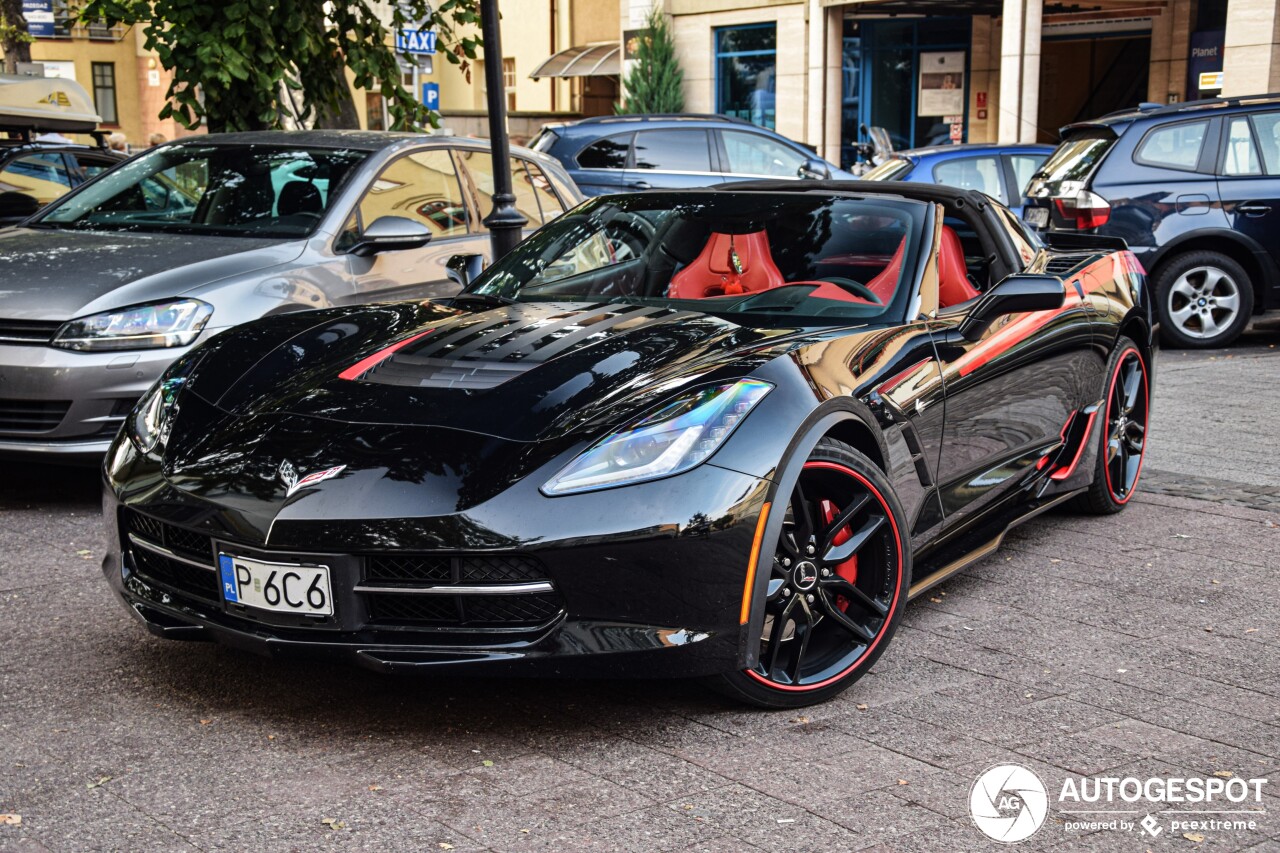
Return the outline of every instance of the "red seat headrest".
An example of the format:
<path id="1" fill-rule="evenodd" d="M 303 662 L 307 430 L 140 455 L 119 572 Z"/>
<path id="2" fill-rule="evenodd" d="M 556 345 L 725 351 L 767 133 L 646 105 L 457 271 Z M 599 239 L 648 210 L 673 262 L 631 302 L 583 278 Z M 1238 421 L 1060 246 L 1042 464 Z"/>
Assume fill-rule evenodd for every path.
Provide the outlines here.
<path id="1" fill-rule="evenodd" d="M 698 256 L 672 278 L 668 293 L 669 298 L 691 299 L 757 292 L 783 285 L 784 278 L 772 259 L 766 232 L 762 231 L 736 235 L 713 233 Z"/>
<path id="2" fill-rule="evenodd" d="M 944 224 L 941 230 L 941 241 L 938 260 L 939 294 L 939 307 L 944 308 L 967 301 L 978 296 L 979 292 L 973 287 L 969 279 L 962 245 L 954 229 Z"/>

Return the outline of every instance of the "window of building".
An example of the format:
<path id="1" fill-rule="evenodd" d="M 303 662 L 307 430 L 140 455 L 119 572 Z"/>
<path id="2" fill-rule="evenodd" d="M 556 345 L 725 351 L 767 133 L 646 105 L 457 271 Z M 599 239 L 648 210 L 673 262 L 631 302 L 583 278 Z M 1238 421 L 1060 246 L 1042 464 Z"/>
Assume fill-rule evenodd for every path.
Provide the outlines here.
<path id="1" fill-rule="evenodd" d="M 632 134 L 626 134 L 602 139 L 588 146 L 580 152 L 576 158 L 579 166 L 583 168 L 610 169 L 624 169 L 626 165 Z"/>
<path id="2" fill-rule="evenodd" d="M 67 0 L 53 0 L 54 25 L 53 23 L 54 37 L 61 38 L 70 38 L 75 21 L 76 14 Z"/>
<path id="3" fill-rule="evenodd" d="M 504 90 L 506 94 L 507 102 L 507 109 L 510 111 L 516 111 L 516 60 L 513 58 L 504 58 L 502 62 L 503 80 Z"/>
<path id="4" fill-rule="evenodd" d="M 385 118 L 385 106 L 384 99 L 380 91 L 367 91 L 365 96 L 366 104 L 366 119 L 367 129 L 381 131 L 387 129 Z"/>
<path id="5" fill-rule="evenodd" d="M 1161 127 L 1150 131 L 1142 141 L 1134 157 L 1138 163 L 1181 170 L 1194 170 L 1198 164 L 1208 124 L 1206 119 Z"/>
<path id="6" fill-rule="evenodd" d="M 693 172 L 711 172 L 707 132 L 703 130 L 655 130 L 636 133 L 634 164 L 635 169 Z"/>
<path id="7" fill-rule="evenodd" d="M 798 177 L 801 168 L 809 158 L 777 141 L 762 134 L 740 131 L 723 131 L 722 136 L 726 161 L 723 171 L 744 175 L 775 177 Z"/>
<path id="8" fill-rule="evenodd" d="M 468 234 L 468 217 L 455 167 L 448 149 L 438 148 L 403 155 L 387 166 L 374 181 L 359 206 L 360 227 L 366 227 L 382 216 L 400 216 L 422 223 L 438 238 L 460 236 Z"/>
<path id="9" fill-rule="evenodd" d="M 115 63 L 93 62 L 92 67 L 92 76 L 94 103 L 99 114 L 104 124 L 113 125 L 118 124 L 118 118 L 116 96 Z"/>
<path id="10" fill-rule="evenodd" d="M 714 29 L 716 111 L 721 114 L 748 120 L 755 124 L 772 129 L 776 127 L 776 56 L 777 28 L 775 23 L 732 27 L 723 27 Z"/>

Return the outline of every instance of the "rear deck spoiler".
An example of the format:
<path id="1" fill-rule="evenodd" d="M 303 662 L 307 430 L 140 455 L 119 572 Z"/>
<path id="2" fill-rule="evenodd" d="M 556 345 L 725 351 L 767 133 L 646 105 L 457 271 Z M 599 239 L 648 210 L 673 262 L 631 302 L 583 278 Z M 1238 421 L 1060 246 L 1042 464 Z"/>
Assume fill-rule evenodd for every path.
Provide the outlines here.
<path id="1" fill-rule="evenodd" d="M 1066 231 L 1043 231 L 1038 235 L 1051 249 L 1070 250 L 1088 250 L 1123 251 L 1129 248 L 1126 241 L 1122 238 L 1114 236 L 1088 234 Z"/>

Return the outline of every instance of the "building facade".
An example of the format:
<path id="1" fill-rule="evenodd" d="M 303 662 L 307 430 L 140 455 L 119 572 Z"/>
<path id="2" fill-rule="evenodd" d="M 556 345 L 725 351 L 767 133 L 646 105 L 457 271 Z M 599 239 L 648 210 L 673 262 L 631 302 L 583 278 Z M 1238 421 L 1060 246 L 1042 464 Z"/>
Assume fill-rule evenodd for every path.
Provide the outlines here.
<path id="1" fill-rule="evenodd" d="M 734 115 L 770 127 L 813 147 L 829 159 L 848 166 L 866 125 L 885 128 L 896 149 L 959 141 L 977 142 L 1056 141 L 1059 126 L 1146 101 L 1166 103 L 1211 96 L 1257 93 L 1280 90 L 1280 3 L 1275 0 L 1095 0 L 1081 4 L 1031 0 L 660 0 L 671 17 L 685 78 L 686 110 Z M 637 18 L 650 0 L 620 0 L 620 18 Z"/>

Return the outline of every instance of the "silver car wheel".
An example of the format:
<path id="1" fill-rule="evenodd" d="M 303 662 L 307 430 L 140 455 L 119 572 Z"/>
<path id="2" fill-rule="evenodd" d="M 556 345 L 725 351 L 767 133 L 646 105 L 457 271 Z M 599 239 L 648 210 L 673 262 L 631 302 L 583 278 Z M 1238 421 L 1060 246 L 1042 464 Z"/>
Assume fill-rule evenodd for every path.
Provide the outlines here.
<path id="1" fill-rule="evenodd" d="M 1186 271 L 1174 283 L 1169 292 L 1168 314 L 1179 331 L 1191 338 L 1212 339 L 1225 332 L 1235 321 L 1241 305 L 1239 285 L 1233 278 L 1220 268 L 1208 266 L 1199 266 Z"/>

